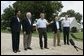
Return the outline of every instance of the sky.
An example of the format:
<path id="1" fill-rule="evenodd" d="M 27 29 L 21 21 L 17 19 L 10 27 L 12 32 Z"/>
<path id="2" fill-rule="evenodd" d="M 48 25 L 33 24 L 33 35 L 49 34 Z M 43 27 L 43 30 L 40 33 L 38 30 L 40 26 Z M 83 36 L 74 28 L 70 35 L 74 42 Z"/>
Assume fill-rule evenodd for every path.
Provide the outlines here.
<path id="1" fill-rule="evenodd" d="M 63 7 L 61 12 L 59 13 L 63 12 L 67 12 L 65 11 L 72 9 L 76 12 L 80 12 L 78 13 L 82 14 L 83 17 L 83 1 L 62 1 L 62 3 L 64 7 Z M 1 14 L 3 14 L 4 9 L 8 7 L 9 5 L 13 6 L 11 5 L 16 1 L 1 1 Z"/>
<path id="2" fill-rule="evenodd" d="M 68 10 L 72 9 L 76 12 L 78 12 L 83 15 L 83 1 L 64 1 L 62 2 L 64 6 L 62 9 L 62 12 L 66 12 Z"/>
<path id="3" fill-rule="evenodd" d="M 1 1 L 1 14 L 3 14 L 4 9 L 10 6 L 9 5 L 13 6 L 11 5 L 16 1 Z"/>

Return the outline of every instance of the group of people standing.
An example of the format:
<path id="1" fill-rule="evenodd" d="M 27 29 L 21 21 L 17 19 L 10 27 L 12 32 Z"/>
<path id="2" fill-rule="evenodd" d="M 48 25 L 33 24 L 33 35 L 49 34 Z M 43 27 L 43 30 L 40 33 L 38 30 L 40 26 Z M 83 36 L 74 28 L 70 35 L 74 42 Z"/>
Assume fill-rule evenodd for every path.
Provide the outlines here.
<path id="1" fill-rule="evenodd" d="M 45 18 L 45 13 L 40 13 L 40 18 L 37 20 L 36 25 L 37 30 L 39 34 L 39 44 L 41 49 L 42 49 L 46 48 L 44 49 L 49 49 L 47 45 L 47 27 L 48 25 L 52 25 L 52 30 L 54 34 L 53 41 L 53 46 L 56 46 L 56 37 L 57 39 L 57 45 L 60 46 L 61 46 L 60 43 L 60 34 L 61 36 L 60 32 L 62 31 L 61 27 L 63 24 L 63 28 L 64 40 L 64 45 L 68 44 L 69 46 L 69 31 L 70 23 L 68 19 L 67 20 L 68 16 L 66 15 L 64 20 L 62 21 L 59 20 L 59 16 L 55 16 L 55 19 L 49 23 L 47 21 Z M 31 46 L 32 34 L 33 25 L 32 18 L 31 19 L 32 15 L 31 12 L 27 12 L 26 15 L 25 20 L 24 18 L 21 22 L 20 17 L 21 12 L 19 11 L 15 11 L 15 17 L 14 15 L 11 19 L 10 28 L 11 26 L 12 40 L 12 48 L 14 53 L 20 52 L 19 47 L 20 33 L 21 28 L 21 24 L 22 24 L 23 32 L 23 38 L 24 50 L 30 49 L 31 50 L 32 50 Z M 44 44 L 42 39 L 42 38 L 44 38 Z M 66 42 L 67 39 L 67 44 Z M 43 47 L 44 45 L 44 48 Z"/>

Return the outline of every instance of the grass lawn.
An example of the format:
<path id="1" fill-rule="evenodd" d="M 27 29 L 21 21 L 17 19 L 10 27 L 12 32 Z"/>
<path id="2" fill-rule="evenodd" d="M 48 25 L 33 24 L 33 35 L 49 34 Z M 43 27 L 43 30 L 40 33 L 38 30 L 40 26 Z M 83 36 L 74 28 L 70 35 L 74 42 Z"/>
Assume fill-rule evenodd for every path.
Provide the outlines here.
<path id="1" fill-rule="evenodd" d="M 82 40 L 83 42 L 83 32 L 78 32 L 76 33 L 72 33 L 76 36 L 76 40 Z M 49 38 L 53 38 L 53 32 L 47 32 L 48 39 Z M 32 35 L 34 37 L 39 37 L 38 33 L 35 31 L 34 31 Z M 8 31 L 2 31 L 0 32 L 7 33 L 11 33 Z M 60 37 L 61 35 L 61 39 L 63 39 L 63 34 L 62 31 Z M 21 32 L 21 34 L 22 34 L 22 33 Z"/>
<path id="2" fill-rule="evenodd" d="M 83 40 L 83 32 L 79 32 L 77 33 L 73 33 L 77 38 L 78 39 Z"/>
<path id="3" fill-rule="evenodd" d="M 77 39 L 75 40 L 82 40 L 83 42 L 83 32 L 76 32 L 78 33 L 73 33 L 76 37 Z M 48 39 L 49 38 L 53 38 L 53 33 L 51 32 L 47 32 Z M 38 37 L 38 33 L 37 32 L 33 32 L 33 36 Z M 61 35 L 61 39 L 63 39 L 63 34 L 62 31 L 60 37 Z M 71 37 L 71 36 L 70 35 L 70 37 Z"/>

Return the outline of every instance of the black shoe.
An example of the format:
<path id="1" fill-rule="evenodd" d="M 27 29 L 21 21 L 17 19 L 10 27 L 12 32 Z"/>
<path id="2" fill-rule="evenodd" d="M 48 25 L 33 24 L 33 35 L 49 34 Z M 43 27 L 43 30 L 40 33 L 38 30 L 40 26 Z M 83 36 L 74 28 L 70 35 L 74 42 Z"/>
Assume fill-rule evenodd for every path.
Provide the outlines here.
<path id="1" fill-rule="evenodd" d="M 59 43 L 57 46 L 61 46 Z"/>
<path id="2" fill-rule="evenodd" d="M 50 49 L 47 47 L 45 47 L 45 49 Z"/>
<path id="3" fill-rule="evenodd" d="M 19 50 L 17 50 L 17 52 L 22 52 Z"/>
<path id="4" fill-rule="evenodd" d="M 66 45 L 66 43 L 63 44 Z"/>
<path id="5" fill-rule="evenodd" d="M 15 51 L 12 52 L 17 53 L 16 49 Z"/>
<path id="6" fill-rule="evenodd" d="M 42 47 L 41 49 L 43 49 Z"/>
<path id="7" fill-rule="evenodd" d="M 26 51 L 27 51 L 27 48 L 23 49 Z"/>
<path id="8" fill-rule="evenodd" d="M 32 50 L 32 48 L 30 47 L 26 48 Z"/>
<path id="9" fill-rule="evenodd" d="M 66 44 L 69 45 L 69 43 Z"/>

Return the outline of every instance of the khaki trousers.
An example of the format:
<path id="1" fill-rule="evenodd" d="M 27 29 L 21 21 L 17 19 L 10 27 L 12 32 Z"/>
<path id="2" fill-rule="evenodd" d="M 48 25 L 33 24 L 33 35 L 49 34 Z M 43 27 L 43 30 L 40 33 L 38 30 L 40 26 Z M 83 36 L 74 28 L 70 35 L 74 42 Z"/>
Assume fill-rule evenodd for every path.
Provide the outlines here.
<path id="1" fill-rule="evenodd" d="M 56 45 L 56 39 L 57 41 L 57 45 L 60 45 L 60 35 L 61 35 L 59 30 L 57 30 L 57 33 L 54 33 L 53 44 L 55 47 Z"/>
<path id="2" fill-rule="evenodd" d="M 30 34 L 23 33 L 24 37 L 23 38 L 24 49 L 30 47 L 31 43 L 31 41 L 32 33 L 28 33 Z"/>

